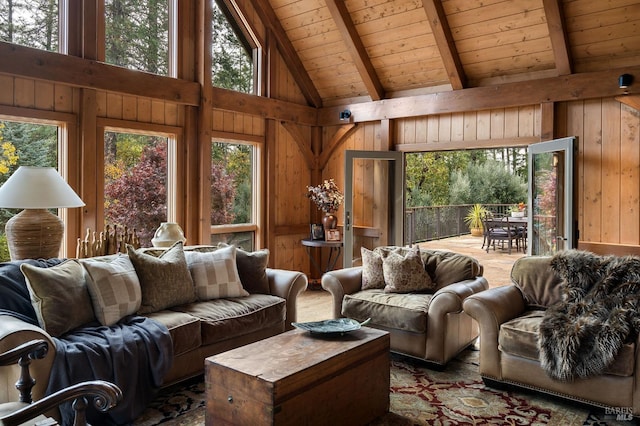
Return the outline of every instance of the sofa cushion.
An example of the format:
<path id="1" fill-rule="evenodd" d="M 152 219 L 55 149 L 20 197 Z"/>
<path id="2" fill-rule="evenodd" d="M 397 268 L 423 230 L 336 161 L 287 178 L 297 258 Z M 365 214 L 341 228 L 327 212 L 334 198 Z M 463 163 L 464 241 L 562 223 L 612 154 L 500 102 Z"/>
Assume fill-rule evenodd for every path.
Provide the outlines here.
<path id="1" fill-rule="evenodd" d="M 181 304 L 194 302 L 196 298 L 193 282 L 186 263 L 182 242 L 178 242 L 157 257 L 135 249 L 130 245 L 126 246 L 129 256 L 134 266 L 140 282 L 142 297 L 139 313 L 143 314 L 157 311 Z"/>
<path id="2" fill-rule="evenodd" d="M 432 289 L 434 285 L 429 275 L 426 271 L 421 257 L 419 248 L 417 246 L 409 250 L 405 255 L 395 251 L 388 254 L 383 260 L 383 273 L 385 285 L 384 291 L 388 293 L 407 293 Z"/>
<path id="3" fill-rule="evenodd" d="M 511 271 L 511 280 L 521 291 L 527 305 L 532 308 L 545 308 L 561 300 L 562 288 L 562 280 L 553 271 L 550 266 L 551 256 L 530 256 L 518 259 L 514 264 Z"/>
<path id="4" fill-rule="evenodd" d="M 80 261 L 84 267 L 86 274 L 86 281 L 89 293 L 91 297 L 94 313 L 99 322 L 103 325 L 109 326 L 114 324 L 124 317 L 136 313 L 141 304 L 141 287 L 135 269 L 128 256 L 120 254 L 112 261 L 105 261 L 89 259 L 84 259 Z"/>
<path id="5" fill-rule="evenodd" d="M 364 247 L 361 247 L 362 267 L 362 282 L 361 286 L 362 290 L 371 289 L 381 289 L 385 287 L 383 271 L 383 257 L 381 251 L 371 251 Z"/>
<path id="6" fill-rule="evenodd" d="M 259 294 L 253 294 L 246 297 L 225 299 L 216 299 L 173 307 L 172 310 L 188 314 L 201 320 L 202 344 L 205 345 L 229 339 L 281 324 L 284 331 L 284 325 L 286 313 L 286 300 L 276 296 Z"/>
<path id="7" fill-rule="evenodd" d="M 249 294 L 243 287 L 239 276 L 236 261 L 236 248 L 233 246 L 227 246 L 211 252 L 202 252 L 190 251 L 185 253 L 188 267 L 195 286 L 196 294 L 199 300 L 207 300 L 219 298 L 248 296 Z"/>
<path id="8" fill-rule="evenodd" d="M 168 329 L 171 337 L 174 357 L 196 349 L 202 345 L 201 330 L 201 324 L 199 319 L 186 313 L 169 310 L 162 310 L 162 311 L 151 313 L 146 316 L 149 318 L 158 321 Z"/>
<path id="9" fill-rule="evenodd" d="M 509 354 L 538 361 L 539 359 L 538 340 L 538 330 L 544 316 L 544 310 L 531 310 L 518 317 L 504 323 L 500 327 L 498 342 L 500 350 Z M 635 344 L 631 343 L 626 343 L 622 348 L 611 365 L 610 364 L 604 373 L 625 377 L 632 376 L 634 372 L 635 358 Z"/>
<path id="10" fill-rule="evenodd" d="M 270 253 L 267 248 L 250 252 L 238 248 L 236 256 L 238 271 L 243 287 L 250 293 L 270 294 L 269 282 L 266 270 L 267 268 Z"/>
<path id="11" fill-rule="evenodd" d="M 427 321 L 427 311 L 433 295 L 428 293 L 414 293 L 410 294 L 392 293 L 386 293 L 380 289 L 372 289 L 355 292 L 344 296 L 341 312 L 343 316 L 361 321 L 371 318 L 373 324 L 395 329 L 418 333 L 426 333 Z"/>
<path id="12" fill-rule="evenodd" d="M 47 268 L 41 268 L 25 263 L 21 264 L 20 268 L 25 277 L 34 309 L 41 327 L 51 335 L 58 338 L 69 331 L 95 320 L 92 304 L 85 280 L 83 267 L 76 259 L 65 261 L 58 265 Z"/>
<path id="13" fill-rule="evenodd" d="M 479 262 L 475 259 L 469 256 L 457 253 L 445 253 L 432 255 L 427 254 L 428 258 L 434 257 L 436 262 L 432 277 L 436 285 L 435 289 L 438 290 L 454 283 L 466 280 L 471 280 L 481 275 L 482 271 Z M 429 259 L 425 262 L 426 266 Z"/>

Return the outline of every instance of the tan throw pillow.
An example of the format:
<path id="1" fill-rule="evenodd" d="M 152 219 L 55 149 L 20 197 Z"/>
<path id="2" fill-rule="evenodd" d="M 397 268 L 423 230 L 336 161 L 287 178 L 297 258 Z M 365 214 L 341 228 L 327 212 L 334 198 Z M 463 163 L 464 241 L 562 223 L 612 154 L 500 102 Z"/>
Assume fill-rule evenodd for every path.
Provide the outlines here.
<path id="1" fill-rule="evenodd" d="M 141 306 L 141 292 L 140 283 L 133 264 L 127 256 L 121 254 L 111 261 L 105 261 L 86 259 L 81 261 L 86 271 L 86 280 L 94 311 L 96 317 L 101 324 L 107 326 L 113 325 L 126 316 L 135 314 Z"/>
<path id="2" fill-rule="evenodd" d="M 361 286 L 362 290 L 371 289 L 381 289 L 385 287 L 384 275 L 383 274 L 383 257 L 380 252 L 372 251 L 364 247 L 361 247 L 362 267 L 362 282 Z"/>
<path id="3" fill-rule="evenodd" d="M 429 290 L 433 288 L 434 284 L 425 269 L 423 261 L 418 246 L 411 249 L 404 255 L 398 252 L 391 252 L 383 260 L 383 272 L 385 283 L 384 292 L 389 293 L 404 293 Z"/>
<path id="4" fill-rule="evenodd" d="M 127 250 L 140 282 L 142 298 L 141 305 L 138 313 L 142 314 L 155 312 L 175 306 L 195 302 L 196 298 L 192 279 L 187 266 L 182 242 L 177 242 L 158 257 L 146 254 L 136 250 L 128 244 Z"/>
<path id="5" fill-rule="evenodd" d="M 25 277 L 32 304 L 37 315 L 40 326 L 52 336 L 59 337 L 65 333 L 95 320 L 90 298 L 85 281 L 82 265 L 76 260 L 67 260 L 55 266 L 47 268 L 41 268 L 23 263 L 20 268 Z"/>
<path id="6" fill-rule="evenodd" d="M 196 293 L 199 300 L 207 300 L 221 298 L 249 296 L 249 294 L 243 287 L 239 277 L 236 262 L 236 248 L 233 246 L 228 246 L 212 252 L 196 252 L 194 251 L 185 253 L 189 270 L 195 285 Z"/>

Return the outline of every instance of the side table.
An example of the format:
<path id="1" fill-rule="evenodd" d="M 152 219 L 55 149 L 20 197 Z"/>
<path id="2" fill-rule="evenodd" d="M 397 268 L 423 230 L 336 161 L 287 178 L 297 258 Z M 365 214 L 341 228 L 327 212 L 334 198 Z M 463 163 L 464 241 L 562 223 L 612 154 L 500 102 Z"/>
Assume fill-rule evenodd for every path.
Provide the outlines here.
<path id="1" fill-rule="evenodd" d="M 314 267 L 319 272 L 321 277 L 325 273 L 333 270 L 341 254 L 343 243 L 342 241 L 337 241 L 315 240 L 308 238 L 301 241 Z M 311 248 L 329 248 L 329 253 L 326 264 L 324 268 L 320 265 L 319 261 L 315 258 L 312 252 Z M 319 286 L 319 280 L 310 280 L 310 284 L 313 286 Z"/>

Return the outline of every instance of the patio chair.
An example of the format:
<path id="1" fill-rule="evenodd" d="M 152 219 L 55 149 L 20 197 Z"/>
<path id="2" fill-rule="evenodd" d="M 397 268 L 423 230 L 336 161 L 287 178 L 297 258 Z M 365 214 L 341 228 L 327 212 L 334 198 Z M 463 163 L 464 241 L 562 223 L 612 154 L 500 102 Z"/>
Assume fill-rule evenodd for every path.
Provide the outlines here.
<path id="1" fill-rule="evenodd" d="M 514 241 L 515 242 L 516 250 L 519 251 L 520 244 L 519 244 L 522 238 L 522 232 L 516 225 L 509 223 L 509 217 L 498 218 L 491 216 L 486 216 L 483 220 L 483 225 L 486 235 L 486 253 L 492 245 L 495 252 L 495 247 L 496 241 L 500 242 L 503 249 L 504 249 L 504 243 L 507 243 L 508 254 L 511 254 Z"/>

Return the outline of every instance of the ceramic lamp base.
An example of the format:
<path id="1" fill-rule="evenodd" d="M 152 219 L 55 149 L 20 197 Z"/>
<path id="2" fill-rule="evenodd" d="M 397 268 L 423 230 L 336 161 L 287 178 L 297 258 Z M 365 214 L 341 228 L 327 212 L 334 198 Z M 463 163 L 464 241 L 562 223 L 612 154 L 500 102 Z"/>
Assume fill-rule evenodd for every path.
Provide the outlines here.
<path id="1" fill-rule="evenodd" d="M 5 229 L 11 260 L 32 259 L 48 259 L 58 257 L 64 231 L 64 225 L 61 219 L 57 216 L 45 209 L 26 209 L 14 216 L 7 223 Z"/>

